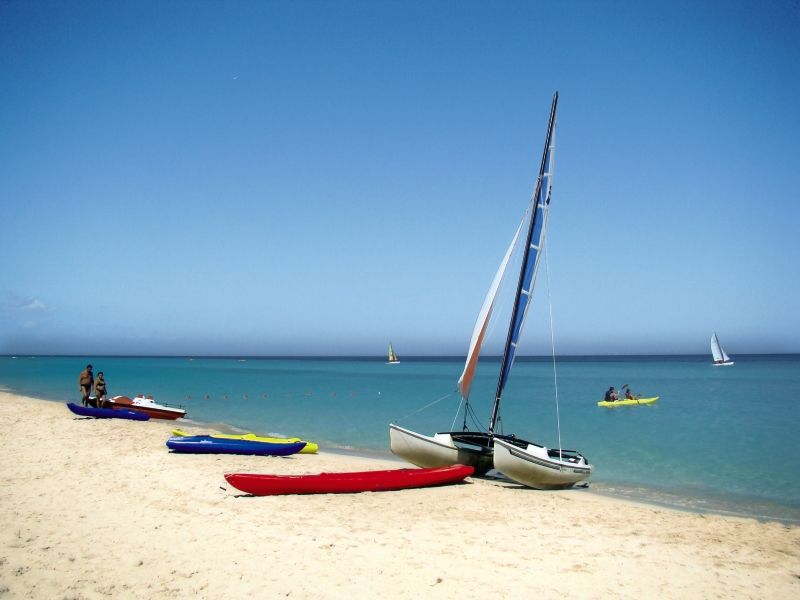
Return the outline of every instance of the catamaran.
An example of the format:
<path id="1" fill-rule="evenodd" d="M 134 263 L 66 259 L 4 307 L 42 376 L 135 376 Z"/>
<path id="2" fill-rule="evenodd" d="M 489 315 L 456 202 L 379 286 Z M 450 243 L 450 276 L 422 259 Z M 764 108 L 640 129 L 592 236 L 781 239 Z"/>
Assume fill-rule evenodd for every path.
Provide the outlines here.
<path id="1" fill-rule="evenodd" d="M 391 342 L 390 342 L 388 347 L 387 364 L 395 364 L 400 362 L 399 359 L 393 349 Z"/>
<path id="2" fill-rule="evenodd" d="M 711 339 L 711 349 L 713 360 L 713 366 L 729 366 L 735 364 L 725 352 L 720 343 L 716 333 L 713 333 Z"/>
<path id="3" fill-rule="evenodd" d="M 576 451 L 547 447 L 496 431 L 502 394 L 511 370 L 528 308 L 531 300 L 544 241 L 551 196 L 558 92 L 553 97 L 542 159 L 535 190 L 529 205 L 493 280 L 475 324 L 464 368 L 458 382 L 465 417 L 462 431 L 446 431 L 427 436 L 391 423 L 389 427 L 391 449 L 393 453 L 420 467 L 437 467 L 458 464 L 471 465 L 479 476 L 494 468 L 516 482 L 538 489 L 557 489 L 568 488 L 590 476 L 592 468 L 585 457 Z M 487 431 L 469 431 L 466 424 L 466 415 L 469 410 L 469 395 L 479 356 L 498 291 L 511 256 L 526 222 L 527 228 L 515 298 L 489 423 Z"/>

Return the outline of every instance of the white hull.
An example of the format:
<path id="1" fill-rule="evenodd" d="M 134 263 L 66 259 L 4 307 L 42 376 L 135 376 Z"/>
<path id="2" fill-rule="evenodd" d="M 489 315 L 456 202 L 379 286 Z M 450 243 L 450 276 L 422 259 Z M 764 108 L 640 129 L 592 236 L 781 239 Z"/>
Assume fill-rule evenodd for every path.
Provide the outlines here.
<path id="1" fill-rule="evenodd" d="M 495 439 L 493 456 L 494 462 L 494 468 L 513 480 L 524 485 L 538 489 L 562 489 L 569 488 L 590 476 L 592 468 L 582 456 L 578 454 L 569 459 L 561 460 L 549 456 L 548 449 L 531 443 L 524 449 L 499 439 Z"/>
<path id="2" fill-rule="evenodd" d="M 491 452 L 470 449 L 456 446 L 450 434 L 446 433 L 437 433 L 433 437 L 427 436 L 390 424 L 389 428 L 391 452 L 411 463 L 420 467 L 439 467 L 460 464 L 472 466 L 477 474 L 483 474 L 492 468 L 492 461 Z"/>
<path id="3" fill-rule="evenodd" d="M 140 395 L 132 399 L 125 396 L 115 396 L 106 402 L 112 405 L 117 405 L 123 408 L 147 413 L 154 418 L 175 419 L 180 418 L 185 416 L 186 412 L 185 410 L 155 403 L 151 397 L 146 398 Z"/>
<path id="4" fill-rule="evenodd" d="M 715 366 L 729 366 L 734 365 L 734 361 L 725 361 L 723 362 L 713 362 L 712 365 Z"/>

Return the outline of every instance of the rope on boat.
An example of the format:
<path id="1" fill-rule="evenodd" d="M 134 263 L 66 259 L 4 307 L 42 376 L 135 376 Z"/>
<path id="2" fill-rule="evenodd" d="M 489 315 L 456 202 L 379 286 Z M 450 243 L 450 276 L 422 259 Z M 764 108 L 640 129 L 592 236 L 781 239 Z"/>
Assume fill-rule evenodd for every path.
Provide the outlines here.
<path id="1" fill-rule="evenodd" d="M 550 326 L 554 384 L 556 407 L 557 427 L 559 454 L 559 459 L 563 461 L 560 426 L 560 418 L 558 392 L 556 361 L 554 337 L 553 314 L 551 292 L 551 284 L 549 264 L 549 247 L 545 236 L 544 243 L 544 253 L 547 281 Z"/>
<path id="2" fill-rule="evenodd" d="M 426 405 L 406 415 L 397 421 L 403 421 L 408 418 L 418 413 L 423 411 L 432 406 L 453 395 L 454 392 L 449 392 L 449 393 Z"/>
<path id="3" fill-rule="evenodd" d="M 461 410 L 461 407 L 464 402 L 464 397 L 461 397 L 458 407 L 454 415 L 453 422 L 452 420 L 450 431 L 454 431 L 456 421 Z M 466 429 L 466 410 L 465 408 L 464 425 L 463 425 L 465 431 Z"/>

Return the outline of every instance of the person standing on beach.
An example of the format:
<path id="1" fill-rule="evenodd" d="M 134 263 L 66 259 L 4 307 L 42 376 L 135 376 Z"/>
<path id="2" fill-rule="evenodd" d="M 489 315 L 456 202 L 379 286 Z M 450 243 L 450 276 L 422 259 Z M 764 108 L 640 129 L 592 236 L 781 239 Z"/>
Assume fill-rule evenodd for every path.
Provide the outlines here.
<path id="1" fill-rule="evenodd" d="M 94 381 L 92 370 L 93 368 L 91 364 L 88 364 L 84 370 L 80 373 L 78 383 L 82 398 L 82 405 L 85 407 L 89 405 L 88 399 L 93 387 Z"/>
<path id="2" fill-rule="evenodd" d="M 106 388 L 106 381 L 105 383 L 103 372 L 98 372 L 96 380 L 94 384 L 95 400 L 97 408 L 103 408 L 105 403 L 107 393 Z"/>

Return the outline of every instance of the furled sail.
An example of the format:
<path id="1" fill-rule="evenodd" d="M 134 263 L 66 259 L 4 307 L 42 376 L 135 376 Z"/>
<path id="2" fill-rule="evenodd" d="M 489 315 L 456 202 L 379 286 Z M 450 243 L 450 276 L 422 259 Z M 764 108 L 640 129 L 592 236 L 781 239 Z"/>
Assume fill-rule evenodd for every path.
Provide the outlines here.
<path id="1" fill-rule="evenodd" d="M 525 219 L 523 218 L 513 238 L 495 275 L 484 301 L 475 324 L 464 369 L 458 381 L 458 388 L 462 397 L 467 398 L 469 394 L 482 345 L 487 329 L 496 297 L 514 248 L 515 247 Z"/>

